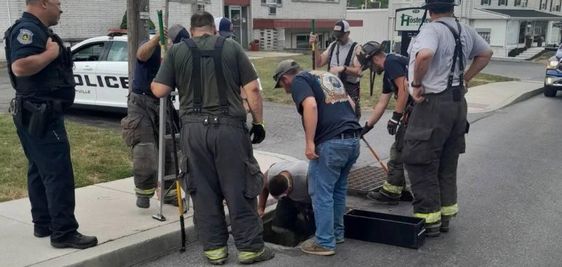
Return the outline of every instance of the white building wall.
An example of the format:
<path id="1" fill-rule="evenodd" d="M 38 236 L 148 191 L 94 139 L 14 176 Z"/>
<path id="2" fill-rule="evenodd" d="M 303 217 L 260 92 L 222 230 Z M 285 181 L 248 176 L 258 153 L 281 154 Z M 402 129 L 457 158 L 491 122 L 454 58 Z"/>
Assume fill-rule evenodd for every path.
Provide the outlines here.
<path id="1" fill-rule="evenodd" d="M 348 10 L 347 13 L 346 19 L 351 20 L 363 20 L 363 27 L 351 27 L 351 32 L 350 37 L 355 41 L 362 44 L 371 41 L 381 42 L 390 38 L 389 31 L 393 30 L 390 24 L 390 19 L 388 16 L 388 9 L 367 9 L 363 10 Z"/>
<path id="2" fill-rule="evenodd" d="M 506 39 L 507 25 L 506 21 L 498 20 L 474 20 L 473 27 L 478 30 L 481 29 L 486 29 L 490 31 L 490 46 L 494 52 L 494 56 L 507 57 L 508 50 L 506 47 Z"/>
<path id="3" fill-rule="evenodd" d="M 262 5 L 261 0 L 251 0 L 251 11 L 253 19 L 341 19 L 345 18 L 347 0 L 338 0 L 332 1 L 320 0 L 312 2 L 309 2 L 301 0 L 282 0 L 282 4 L 276 9 L 276 15 L 270 15 L 268 5 Z M 271 0 L 266 0 L 270 3 L 274 3 L 277 1 Z"/>

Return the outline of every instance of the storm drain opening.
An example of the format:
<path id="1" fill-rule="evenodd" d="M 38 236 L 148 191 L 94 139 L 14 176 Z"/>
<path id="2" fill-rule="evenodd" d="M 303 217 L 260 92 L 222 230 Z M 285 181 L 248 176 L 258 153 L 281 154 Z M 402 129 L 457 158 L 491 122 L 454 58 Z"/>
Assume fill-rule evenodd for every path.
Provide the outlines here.
<path id="1" fill-rule="evenodd" d="M 348 195 L 362 196 L 362 197 L 366 196 L 368 192 L 375 190 L 381 187 L 386 179 L 387 175 L 382 168 L 373 166 L 365 166 L 360 168 L 352 169 L 350 172 L 348 178 Z"/>
<path id="2" fill-rule="evenodd" d="M 310 235 L 306 234 L 301 234 L 290 231 L 283 229 L 277 228 L 273 226 L 273 220 L 275 216 L 275 210 L 266 213 L 263 217 L 263 238 L 265 242 L 271 243 L 287 247 L 296 247 L 302 242 L 313 236 L 314 232 L 312 231 Z"/>

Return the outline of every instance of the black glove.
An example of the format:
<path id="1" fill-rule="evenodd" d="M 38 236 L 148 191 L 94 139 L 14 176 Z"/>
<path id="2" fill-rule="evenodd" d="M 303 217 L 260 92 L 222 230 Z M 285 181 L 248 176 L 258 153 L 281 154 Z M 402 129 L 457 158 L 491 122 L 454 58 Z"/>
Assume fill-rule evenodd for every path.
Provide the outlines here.
<path id="1" fill-rule="evenodd" d="M 393 112 L 393 114 L 392 118 L 388 121 L 387 126 L 388 131 L 390 135 L 395 135 L 401 118 L 402 118 L 403 113 Z"/>
<path id="2" fill-rule="evenodd" d="M 263 123 L 258 124 L 254 123 L 252 123 L 252 127 L 249 133 L 251 138 L 253 134 L 252 143 L 253 144 L 258 144 L 262 142 L 265 139 L 266 133 Z"/>
<path id="3" fill-rule="evenodd" d="M 369 126 L 367 121 L 366 123 L 365 121 L 365 125 L 362 129 L 361 132 L 360 136 L 361 134 L 361 138 L 362 137 L 366 134 L 372 129 L 373 129 L 374 125 L 373 126 Z"/>

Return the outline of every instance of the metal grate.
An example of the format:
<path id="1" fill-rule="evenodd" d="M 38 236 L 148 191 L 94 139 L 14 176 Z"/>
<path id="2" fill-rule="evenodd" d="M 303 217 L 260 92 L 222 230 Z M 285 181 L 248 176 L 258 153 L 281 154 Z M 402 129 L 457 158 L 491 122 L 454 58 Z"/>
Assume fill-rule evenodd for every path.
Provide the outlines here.
<path id="1" fill-rule="evenodd" d="M 379 187 L 383 184 L 387 177 L 383 169 L 378 167 L 370 166 L 366 166 L 355 169 L 351 171 L 348 177 L 348 194 L 353 195 L 361 196 L 365 196 L 369 192 Z"/>

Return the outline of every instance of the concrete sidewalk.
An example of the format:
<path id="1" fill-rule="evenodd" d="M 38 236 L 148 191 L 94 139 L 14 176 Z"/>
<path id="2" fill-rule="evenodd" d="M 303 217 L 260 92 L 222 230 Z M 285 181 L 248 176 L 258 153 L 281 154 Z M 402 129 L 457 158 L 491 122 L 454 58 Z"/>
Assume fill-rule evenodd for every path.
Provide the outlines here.
<path id="1" fill-rule="evenodd" d="M 468 113 L 485 113 L 500 109 L 509 105 L 526 99 L 542 92 L 543 84 L 542 82 L 532 81 L 510 81 L 508 82 L 500 82 L 487 84 L 469 88 L 466 97 L 468 105 Z"/>
<path id="2" fill-rule="evenodd" d="M 150 217 L 157 213 L 158 205 L 157 199 L 153 198 L 149 209 L 138 209 L 135 205 L 134 185 L 132 178 L 128 178 L 111 182 L 94 185 L 76 189 L 76 216 L 80 224 L 79 231 L 84 234 L 97 236 L 100 244 L 96 247 L 84 250 L 66 249 L 56 249 L 51 247 L 49 238 L 37 238 L 33 236 L 33 227 L 30 211 L 30 204 L 28 198 L 0 203 L 0 266 L 66 266 L 70 265 L 91 266 L 129 266 L 170 252 L 179 247 L 180 239 L 177 207 L 164 205 L 163 215 L 168 219 L 164 222 L 160 222 Z M 295 160 L 292 157 L 265 152 L 255 151 L 255 155 L 264 172 L 273 163 L 284 160 Z M 193 242 L 196 237 L 193 229 L 192 210 L 185 215 L 188 243 Z"/>

